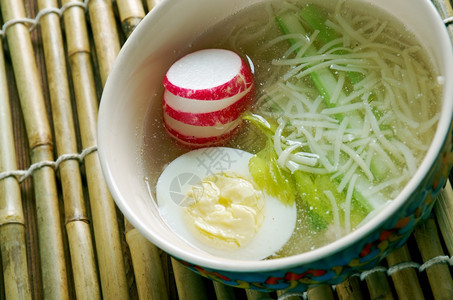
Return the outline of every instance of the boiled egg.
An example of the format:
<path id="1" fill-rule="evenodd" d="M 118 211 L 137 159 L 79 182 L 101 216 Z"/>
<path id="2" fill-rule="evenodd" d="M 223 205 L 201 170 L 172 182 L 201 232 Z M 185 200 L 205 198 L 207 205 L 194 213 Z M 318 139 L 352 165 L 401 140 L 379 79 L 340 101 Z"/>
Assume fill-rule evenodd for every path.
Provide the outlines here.
<path id="1" fill-rule="evenodd" d="M 192 246 L 212 255 L 226 258 L 244 260 L 260 260 L 270 256 L 280 249 L 288 240 L 294 231 L 296 220 L 296 204 L 288 205 L 258 189 L 249 172 L 248 165 L 252 154 L 241 150 L 225 147 L 209 147 L 190 151 L 173 160 L 164 170 L 157 181 L 156 194 L 160 215 L 172 231 Z"/>

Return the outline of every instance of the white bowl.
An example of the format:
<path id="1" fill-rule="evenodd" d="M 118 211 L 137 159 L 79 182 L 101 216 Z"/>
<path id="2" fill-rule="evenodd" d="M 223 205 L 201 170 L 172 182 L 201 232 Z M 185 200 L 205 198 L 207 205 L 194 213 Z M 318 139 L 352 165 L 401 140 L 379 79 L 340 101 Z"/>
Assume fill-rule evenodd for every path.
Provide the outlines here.
<path id="1" fill-rule="evenodd" d="M 256 0 L 172 0 L 163 2 L 149 13 L 125 43 L 106 83 L 100 106 L 98 125 L 98 149 L 102 165 L 109 188 L 118 206 L 127 218 L 146 238 L 165 251 L 192 266 L 198 266 L 198 272 L 215 279 L 215 273 L 233 278 L 232 285 L 235 278 L 256 286 L 262 284 L 268 278 L 285 272 L 317 268 L 316 262 L 324 261 L 327 270 L 333 266 L 348 265 L 355 255 L 351 249 L 363 247 L 365 243 L 371 243 L 380 232 L 395 224 L 399 219 L 413 215 L 411 201 L 419 201 L 414 205 L 419 208 L 425 199 L 417 200 L 418 192 L 431 186 L 434 179 L 426 181 L 427 175 L 437 178 L 440 171 L 431 176 L 430 171 L 438 168 L 439 157 L 445 153 L 451 142 L 451 124 L 453 108 L 453 84 L 446 84 L 443 88 L 443 106 L 438 128 L 427 156 L 413 178 L 400 195 L 385 209 L 358 230 L 335 242 L 311 252 L 285 258 L 263 261 L 238 261 L 211 256 L 195 249 L 185 243 L 172 232 L 161 218 L 157 207 L 150 195 L 141 158 L 143 149 L 145 124 L 155 127 L 158 137 L 153 141 L 161 146 L 149 151 L 155 161 L 155 172 L 161 172 L 161 153 L 172 147 L 169 140 L 161 133 L 161 110 L 162 78 L 172 63 L 190 50 L 190 43 L 209 27 L 243 8 L 264 1 Z M 444 77 L 447 83 L 453 82 L 453 63 L 451 42 L 444 25 L 433 5 L 427 0 L 364 0 L 384 9 L 404 22 L 421 40 L 434 61 L 435 66 Z M 394 248 L 400 246 L 409 235 L 410 231 L 398 243 L 383 251 L 372 264 L 363 264 L 362 268 L 370 268 Z M 336 280 L 327 279 L 331 284 L 360 269 L 351 266 L 346 272 L 335 275 Z M 423 206 L 425 216 L 431 210 L 432 204 Z M 295 289 L 306 289 L 306 284 L 300 283 Z M 289 287 L 289 282 L 275 286 L 279 288 Z M 440 183 L 445 182 L 446 174 L 441 174 Z M 262 289 L 273 289 L 268 286 L 258 286 Z M 406 216 L 401 215 L 402 211 L 408 212 Z M 341 260 L 339 255 L 340 249 L 343 253 Z"/>

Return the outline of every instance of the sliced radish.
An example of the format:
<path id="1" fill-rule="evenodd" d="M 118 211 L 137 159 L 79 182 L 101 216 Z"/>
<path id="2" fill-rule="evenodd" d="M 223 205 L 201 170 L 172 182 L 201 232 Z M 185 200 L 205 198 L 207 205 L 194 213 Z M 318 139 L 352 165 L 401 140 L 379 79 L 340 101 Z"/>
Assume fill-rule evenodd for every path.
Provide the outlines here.
<path id="1" fill-rule="evenodd" d="M 217 101 L 199 100 L 193 100 L 187 99 L 181 103 L 174 103 L 175 98 L 179 98 L 178 101 L 185 98 L 178 97 L 168 92 L 165 93 L 163 102 L 164 112 L 173 118 L 179 121 L 190 125 L 207 126 L 212 126 L 224 124 L 231 122 L 239 118 L 242 112 L 247 109 L 253 97 L 253 91 L 251 86 L 247 91 L 236 95 L 236 96 Z"/>
<path id="2" fill-rule="evenodd" d="M 212 112 L 224 109 L 238 101 L 246 96 L 250 97 L 250 95 L 254 93 L 254 86 L 250 86 L 248 89 L 231 97 L 220 99 L 215 101 L 205 100 L 201 100 L 185 98 L 177 96 L 173 94 L 167 90 L 164 91 L 163 100 L 164 98 L 164 104 L 171 107 L 172 109 L 189 113 L 205 113 Z"/>
<path id="3" fill-rule="evenodd" d="M 174 63 L 168 71 L 163 80 L 165 90 L 163 98 L 163 107 L 164 125 L 170 136 L 184 144 L 195 147 L 217 144 L 228 139 L 235 133 L 242 122 L 240 115 L 251 105 L 255 92 L 255 88 L 252 71 L 242 58 L 237 54 L 231 51 L 222 49 L 206 49 L 189 54 Z"/>
<path id="4" fill-rule="evenodd" d="M 240 127 L 241 120 L 239 119 L 221 126 L 197 126 L 185 124 L 174 119 L 164 113 L 164 125 L 167 132 L 174 139 L 181 143 L 195 148 L 200 147 L 211 146 L 220 144 L 224 141 L 232 137 Z"/>
<path id="5" fill-rule="evenodd" d="M 174 63 L 170 68 L 164 78 L 163 83 L 165 88 L 175 95 L 185 98 L 201 100 L 217 100 L 231 97 L 248 89 L 253 83 L 253 76 L 251 70 L 240 56 L 234 52 L 223 49 L 206 49 L 194 52 L 183 57 Z"/>

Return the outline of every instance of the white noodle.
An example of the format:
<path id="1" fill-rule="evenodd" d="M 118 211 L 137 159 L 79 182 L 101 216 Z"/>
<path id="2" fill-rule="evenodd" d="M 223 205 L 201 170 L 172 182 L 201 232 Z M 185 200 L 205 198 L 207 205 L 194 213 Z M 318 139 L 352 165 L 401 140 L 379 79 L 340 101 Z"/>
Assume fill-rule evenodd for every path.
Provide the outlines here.
<path id="1" fill-rule="evenodd" d="M 345 131 L 348 124 L 348 119 L 346 116 L 341 123 L 337 131 L 336 132 L 336 137 L 334 145 L 334 167 L 338 169 L 340 157 L 341 145 L 342 145 Z"/>
<path id="2" fill-rule="evenodd" d="M 331 204 L 332 211 L 333 217 L 333 222 L 335 230 L 336 237 L 339 238 L 341 235 L 340 228 L 341 228 L 339 211 L 338 204 L 337 206 L 336 200 L 333 194 L 330 190 L 328 190 L 324 191 L 324 193 L 329 200 Z"/>
<path id="3" fill-rule="evenodd" d="M 302 128 L 299 129 L 304 135 L 306 137 L 312 151 L 312 153 L 315 153 L 319 155 L 319 160 L 324 167 L 330 172 L 334 170 L 334 168 L 327 158 L 326 154 L 322 149 L 319 144 L 315 141 L 313 137 L 307 130 L 302 127 Z"/>
<path id="4" fill-rule="evenodd" d="M 343 17 L 339 14 L 338 14 L 334 16 L 336 17 L 335 18 L 339 24 L 342 28 L 345 33 L 361 44 L 363 44 L 367 43 L 367 40 L 351 27 Z"/>
<path id="5" fill-rule="evenodd" d="M 330 103 L 337 103 L 339 99 L 340 95 L 342 95 L 345 81 L 345 74 L 343 73 L 341 73 L 338 78 L 338 80 L 334 90 L 332 94 L 330 99 Z"/>
<path id="6" fill-rule="evenodd" d="M 287 162 L 288 161 L 291 154 L 295 149 L 299 148 L 300 145 L 296 144 L 292 144 L 294 145 L 289 146 L 279 154 L 278 153 L 278 157 L 277 161 L 278 163 L 281 167 L 285 167 Z"/>
<path id="7" fill-rule="evenodd" d="M 415 172 L 417 167 L 416 160 L 411 150 L 405 145 L 396 139 L 392 141 L 396 146 L 396 147 L 400 149 L 400 150 L 403 154 L 405 159 L 409 174 L 410 175 L 412 176 Z"/>
<path id="8" fill-rule="evenodd" d="M 352 232 L 351 231 L 351 203 L 356 181 L 358 176 L 356 175 L 358 174 L 354 174 L 352 177 L 348 186 L 348 189 L 346 194 L 345 205 L 345 209 L 344 207 L 345 213 L 344 217 L 345 219 L 345 229 L 346 233 Z"/>
<path id="9" fill-rule="evenodd" d="M 341 146 L 341 150 L 345 153 L 349 155 L 357 164 L 362 170 L 368 178 L 370 181 L 374 180 L 374 177 L 371 171 L 362 158 L 359 154 L 345 144 L 342 144 Z"/>
<path id="10" fill-rule="evenodd" d="M 346 105 L 338 106 L 336 107 L 323 109 L 321 112 L 323 114 L 332 115 L 339 114 L 343 114 L 352 111 L 363 109 L 364 106 L 363 103 L 359 102 L 360 103 L 355 103 Z"/>

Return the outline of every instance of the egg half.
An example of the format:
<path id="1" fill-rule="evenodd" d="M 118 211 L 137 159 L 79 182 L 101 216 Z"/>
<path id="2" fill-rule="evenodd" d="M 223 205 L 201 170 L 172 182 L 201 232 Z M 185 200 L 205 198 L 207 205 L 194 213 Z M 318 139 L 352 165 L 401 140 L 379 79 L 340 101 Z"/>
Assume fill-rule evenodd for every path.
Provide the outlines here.
<path id="1" fill-rule="evenodd" d="M 157 181 L 156 190 L 156 196 L 161 216 L 166 223 L 180 238 L 194 247 L 213 255 L 226 258 L 244 260 L 260 260 L 270 256 L 280 249 L 288 240 L 293 233 L 296 223 L 296 206 L 284 204 L 279 200 L 258 189 L 249 172 L 248 164 L 252 154 L 241 150 L 225 147 L 210 147 L 191 151 L 180 156 L 171 162 L 164 170 Z"/>

